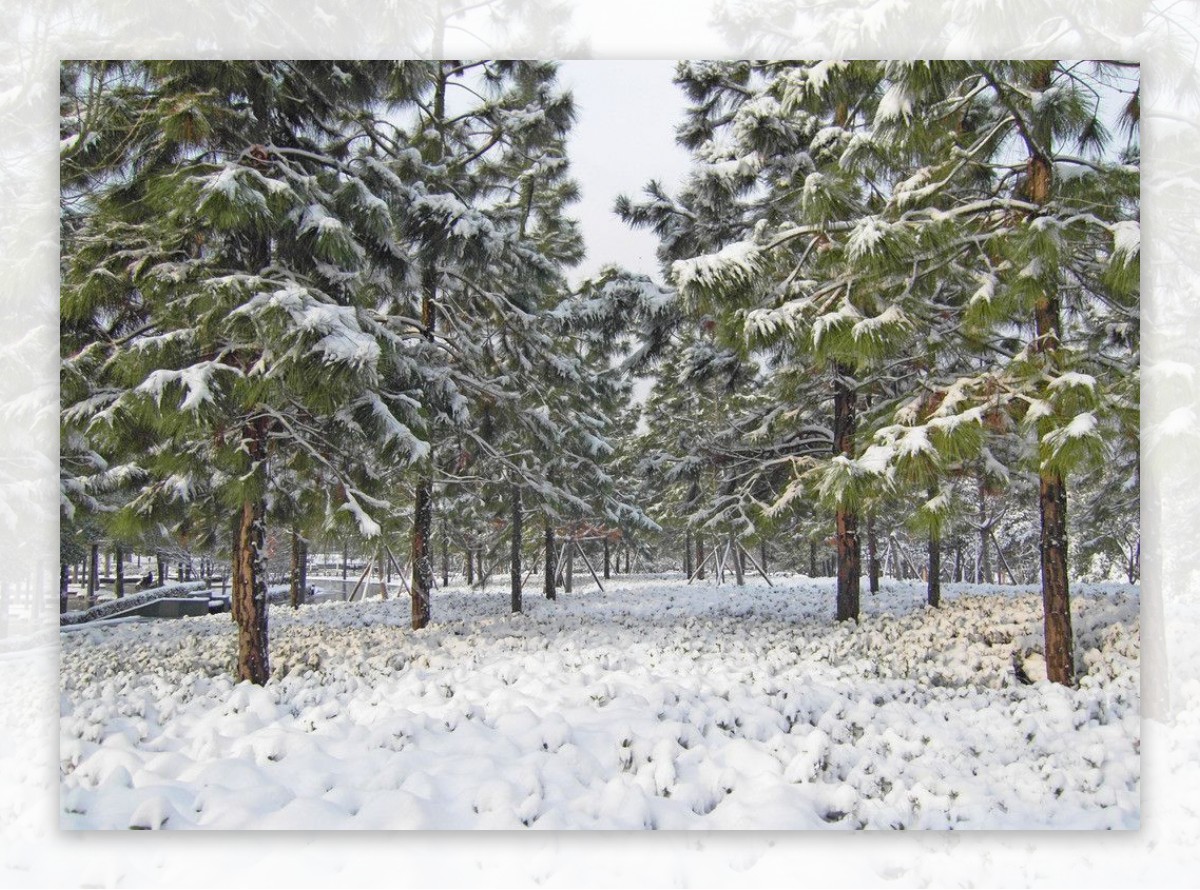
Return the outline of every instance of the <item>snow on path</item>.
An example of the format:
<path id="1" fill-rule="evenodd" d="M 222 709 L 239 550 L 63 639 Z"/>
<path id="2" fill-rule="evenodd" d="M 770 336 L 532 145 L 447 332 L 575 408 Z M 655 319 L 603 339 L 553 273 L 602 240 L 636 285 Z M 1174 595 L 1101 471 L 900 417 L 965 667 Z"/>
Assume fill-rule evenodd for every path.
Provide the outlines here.
<path id="1" fill-rule="evenodd" d="M 1139 826 L 1138 588 L 1079 584 L 1073 595 L 1077 661 L 1085 673 L 1077 690 L 1014 680 L 1011 654 L 1040 637 L 1040 595 L 1030 589 L 951 587 L 938 611 L 925 608 L 920 584 L 886 583 L 880 596 L 865 595 L 861 625 L 833 624 L 831 581 L 800 578 L 744 587 L 685 586 L 680 580 L 620 580 L 551 602 L 527 595 L 525 615 L 506 615 L 508 592 L 443 591 L 434 596 L 435 625 L 412 632 L 407 600 L 271 608 L 272 681 L 263 688 L 231 682 L 235 633 L 228 615 L 101 627 L 63 636 L 60 706 L 61 826 L 70 829 L 597 828 L 601 829 L 1134 828 Z"/>

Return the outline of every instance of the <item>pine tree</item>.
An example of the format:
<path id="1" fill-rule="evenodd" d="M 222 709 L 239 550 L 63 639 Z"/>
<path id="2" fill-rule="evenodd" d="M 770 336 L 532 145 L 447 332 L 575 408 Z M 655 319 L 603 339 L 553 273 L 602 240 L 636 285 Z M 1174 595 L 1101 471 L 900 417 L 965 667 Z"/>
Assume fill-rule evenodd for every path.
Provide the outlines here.
<path id="1" fill-rule="evenodd" d="M 123 510 L 129 522 L 195 519 L 211 534 L 228 529 L 232 539 L 233 609 L 239 630 L 238 678 L 262 684 L 269 677 L 264 551 L 265 525 L 279 479 L 312 479 L 315 466 L 336 491 L 337 509 L 354 515 L 362 535 L 373 536 L 380 526 L 370 513 L 383 505 L 353 454 L 363 441 L 397 465 L 419 459 L 428 449 L 420 437 L 419 380 L 405 360 L 405 342 L 383 321 L 379 309 L 407 261 L 394 240 L 395 184 L 347 154 L 352 123 L 361 109 L 380 107 L 387 65 L 286 62 L 159 62 L 130 64 L 120 86 L 136 85 L 140 99 L 130 137 L 93 177 L 96 183 L 67 256 L 62 316 L 68 325 L 130 317 L 129 334 L 93 337 L 65 360 L 64 374 L 89 383 L 63 414 L 102 451 L 125 456 L 144 434 L 154 443 L 143 459 L 149 480 Z M 95 81 L 107 68 L 85 65 L 74 74 Z"/>

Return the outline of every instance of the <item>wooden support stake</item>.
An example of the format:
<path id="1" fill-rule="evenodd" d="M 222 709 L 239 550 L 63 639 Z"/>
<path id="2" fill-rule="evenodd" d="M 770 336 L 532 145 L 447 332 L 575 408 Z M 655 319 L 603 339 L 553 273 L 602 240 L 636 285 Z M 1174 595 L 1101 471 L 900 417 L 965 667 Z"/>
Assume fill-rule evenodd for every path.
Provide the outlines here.
<path id="1" fill-rule="evenodd" d="M 374 556 L 368 562 L 366 568 L 356 584 L 353 590 L 348 597 L 347 602 L 353 602 L 357 601 L 360 590 L 374 565 Z"/>
<path id="2" fill-rule="evenodd" d="M 576 548 L 580 554 L 601 591 L 604 592 L 604 588 L 596 572 L 581 545 L 577 542 L 573 541 Z"/>
<path id="3" fill-rule="evenodd" d="M 752 564 L 768 584 L 769 586 L 773 587 L 773 584 L 762 566 L 761 567 L 756 559 L 743 547 L 739 543 L 738 546 L 750 561 Z"/>
<path id="4" fill-rule="evenodd" d="M 401 567 L 391 551 L 389 546 L 385 544 L 384 549 L 391 564 L 396 571 L 401 584 L 407 593 L 411 596 L 411 589 L 408 582 L 405 569 Z"/>
<path id="5" fill-rule="evenodd" d="M 695 580 L 705 565 L 711 560 L 715 559 L 716 553 L 715 549 L 708 552 L 700 563 L 696 568 L 687 583 L 690 584 Z M 713 571 L 716 571 L 715 566 Z"/>

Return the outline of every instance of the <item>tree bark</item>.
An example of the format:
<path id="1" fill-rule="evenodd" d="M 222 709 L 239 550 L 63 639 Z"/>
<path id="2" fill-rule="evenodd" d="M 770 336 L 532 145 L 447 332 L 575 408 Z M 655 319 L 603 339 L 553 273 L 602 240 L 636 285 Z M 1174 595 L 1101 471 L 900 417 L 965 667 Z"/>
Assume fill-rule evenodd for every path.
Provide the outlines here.
<path id="1" fill-rule="evenodd" d="M 815 539 L 810 539 L 809 544 L 809 577 L 814 578 L 818 575 L 817 558 L 817 544 Z"/>
<path id="2" fill-rule="evenodd" d="M 760 566 L 764 575 L 770 574 L 769 573 L 767 558 L 767 546 L 765 541 L 760 541 L 759 547 L 760 553 Z"/>
<path id="3" fill-rule="evenodd" d="M 70 567 L 65 561 L 60 564 L 60 614 L 67 611 L 69 591 Z"/>
<path id="4" fill-rule="evenodd" d="M 431 479 L 427 476 L 416 485 L 413 529 L 411 543 L 412 580 L 411 587 L 411 625 L 414 630 L 424 628 L 431 621 L 431 593 L 433 586 L 433 574 L 430 536 L 433 522 L 432 485 Z"/>
<path id="5" fill-rule="evenodd" d="M 979 553 L 979 561 L 976 582 L 993 583 L 994 577 L 990 559 L 989 536 L 990 524 L 987 517 L 985 483 L 981 474 L 978 491 Z"/>
<path id="6" fill-rule="evenodd" d="M 1041 521 L 1040 549 L 1044 618 L 1045 656 L 1050 681 L 1069 686 L 1074 685 L 1073 639 L 1071 625 L 1067 555 L 1066 484 L 1061 475 L 1043 467 L 1039 473 L 1039 502 Z M 1050 287 L 1037 300 L 1034 313 L 1037 339 L 1033 345 L 1033 352 L 1045 355 L 1052 365 L 1061 340 L 1060 298 L 1056 288 Z M 1050 199 L 1053 180 L 1053 168 L 1050 159 L 1041 152 L 1049 149 L 1053 135 L 1048 121 L 1038 121 L 1040 146 L 1031 146 L 1027 166 L 1028 194 L 1033 203 L 1044 206 Z M 1034 89 L 1045 90 L 1050 86 L 1051 67 L 1046 67 L 1031 78 Z"/>
<path id="7" fill-rule="evenodd" d="M 522 525 L 522 495 L 520 485 L 514 482 L 511 486 L 511 549 L 510 553 L 511 561 L 510 571 L 511 583 L 511 611 L 516 614 L 522 611 L 522 578 L 521 547 L 523 530 Z"/>
<path id="8" fill-rule="evenodd" d="M 99 558 L 99 544 L 90 544 L 87 577 L 87 606 L 90 608 L 96 604 L 98 588 Z"/>
<path id="9" fill-rule="evenodd" d="M 568 543 L 566 548 L 564 572 L 564 592 L 569 594 L 573 592 L 573 575 L 574 553 L 577 544 L 572 537 Z"/>
<path id="10" fill-rule="evenodd" d="M 697 562 L 696 577 L 700 580 L 706 579 L 705 552 L 703 536 L 697 532 L 695 537 L 696 555 L 696 564 Z"/>
<path id="11" fill-rule="evenodd" d="M 1051 681 L 1070 686 L 1074 684 L 1073 640 L 1071 622 L 1067 568 L 1066 507 L 1066 488 L 1062 479 L 1053 474 L 1043 472 L 1040 477 L 1041 539 L 1041 560 L 1045 645 L 1048 677 Z"/>
<path id="12" fill-rule="evenodd" d="M 293 528 L 292 532 L 290 573 L 289 577 L 290 585 L 290 604 L 294 610 L 304 603 L 306 593 L 302 576 L 302 540 L 297 529 Z"/>
<path id="13" fill-rule="evenodd" d="M 743 552 L 733 535 L 730 535 L 729 542 L 734 570 L 736 586 L 745 586 L 745 568 Z"/>
<path id="14" fill-rule="evenodd" d="M 857 513 L 849 505 L 839 504 L 836 510 L 837 582 L 837 602 L 836 617 L 838 621 L 858 620 L 860 607 L 859 603 L 861 566 L 857 526 Z M 851 369 L 840 364 L 835 367 L 834 400 L 834 453 L 852 457 L 854 447 L 856 394 L 847 381 Z"/>
<path id="15" fill-rule="evenodd" d="M 928 540 L 928 564 L 927 597 L 928 604 L 933 607 L 938 607 L 940 603 L 941 540 L 939 536 L 935 533 L 931 533 Z"/>
<path id="16" fill-rule="evenodd" d="M 443 515 L 442 526 L 442 585 L 445 590 L 449 585 L 450 542 L 446 518 Z"/>
<path id="17" fill-rule="evenodd" d="M 124 555 L 123 548 L 119 545 L 115 547 L 115 570 L 114 593 L 117 599 L 124 597 Z"/>
<path id="18" fill-rule="evenodd" d="M 161 553 L 156 553 L 158 584 L 158 586 L 164 586 L 167 582 L 166 574 L 167 570 L 166 560 Z"/>
<path id="19" fill-rule="evenodd" d="M 869 513 L 866 518 L 869 590 L 873 594 L 878 594 L 880 586 L 880 562 L 878 558 L 878 543 L 874 515 Z"/>
<path id="20" fill-rule="evenodd" d="M 603 539 L 603 576 L 605 580 L 609 580 L 611 576 L 611 558 L 609 541 L 607 535 Z"/>
<path id="21" fill-rule="evenodd" d="M 231 604 L 234 619 L 238 627 L 238 652 L 237 679 L 261 685 L 269 679 L 269 670 L 265 549 L 264 506 L 261 500 L 246 500 L 242 505 L 233 555 L 233 576 Z"/>
<path id="22" fill-rule="evenodd" d="M 552 520 L 549 514 L 544 514 L 544 546 L 545 550 L 544 583 L 543 587 L 545 597 L 550 600 L 556 600 L 556 577 L 557 567 L 556 540 Z"/>
<path id="23" fill-rule="evenodd" d="M 466 582 L 468 587 L 473 587 L 475 582 L 474 548 L 468 545 L 465 549 L 465 560 Z"/>

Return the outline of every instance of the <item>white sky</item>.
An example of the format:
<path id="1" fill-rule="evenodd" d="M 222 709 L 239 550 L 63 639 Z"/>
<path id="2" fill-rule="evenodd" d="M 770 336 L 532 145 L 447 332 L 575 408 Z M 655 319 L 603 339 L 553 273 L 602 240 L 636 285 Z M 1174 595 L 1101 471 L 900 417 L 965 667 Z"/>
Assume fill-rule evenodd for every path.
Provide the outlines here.
<path id="1" fill-rule="evenodd" d="M 613 204 L 619 193 L 637 197 L 650 179 L 660 179 L 671 193 L 681 184 L 688 165 L 688 153 L 674 142 L 674 128 L 682 120 L 685 101 L 682 93 L 672 82 L 676 61 L 567 61 L 560 64 L 559 83 L 573 91 L 578 116 L 567 145 L 574 176 L 582 191 L 582 199 L 569 210 L 582 226 L 588 253 L 584 261 L 572 274 L 573 281 L 596 272 L 601 266 L 612 262 L 659 278 L 655 251 L 658 241 L 651 231 L 630 229 L 613 214 Z"/>

